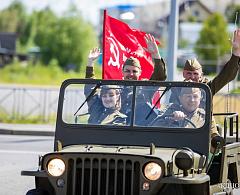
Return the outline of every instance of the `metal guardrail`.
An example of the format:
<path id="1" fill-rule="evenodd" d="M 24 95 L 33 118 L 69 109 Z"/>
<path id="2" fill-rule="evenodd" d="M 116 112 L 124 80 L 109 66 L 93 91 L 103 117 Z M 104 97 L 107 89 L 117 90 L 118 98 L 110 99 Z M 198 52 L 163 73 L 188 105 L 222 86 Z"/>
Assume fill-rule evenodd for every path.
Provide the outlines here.
<path id="1" fill-rule="evenodd" d="M 43 122 L 49 122 L 51 117 L 57 118 L 56 117 L 58 101 L 59 89 L 55 88 L 30 87 L 6 86 L 0 86 L 0 115 L 4 115 L 13 120 L 17 119 L 22 120 L 32 118 L 36 118 Z"/>

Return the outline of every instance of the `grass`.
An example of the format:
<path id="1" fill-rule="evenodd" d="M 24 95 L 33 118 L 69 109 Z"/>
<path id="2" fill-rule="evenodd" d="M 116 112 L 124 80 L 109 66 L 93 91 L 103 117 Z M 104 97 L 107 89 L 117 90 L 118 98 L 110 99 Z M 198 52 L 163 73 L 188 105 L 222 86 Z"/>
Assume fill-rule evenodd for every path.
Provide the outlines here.
<path id="1" fill-rule="evenodd" d="M 12 113 L 11 114 L 7 112 L 3 109 L 1 108 L 1 104 L 0 106 L 0 123 L 4 123 L 21 124 L 45 124 L 43 123 L 51 124 L 55 124 L 56 120 L 56 115 L 54 114 L 49 115 L 45 120 L 44 117 L 39 115 L 29 116 L 21 116 L 21 114 L 16 112 Z"/>
<path id="2" fill-rule="evenodd" d="M 4 123 L 19 124 L 55 124 L 56 122 L 56 118 L 55 116 L 49 117 L 50 118 L 46 121 L 44 121 L 42 116 L 33 116 L 26 118 L 16 118 L 11 116 L 10 118 L 8 115 L 4 114 L 0 114 L 0 123 Z"/>
<path id="3" fill-rule="evenodd" d="M 231 93 L 236 94 L 240 94 L 240 88 L 238 88 L 232 91 L 231 92 Z"/>
<path id="4" fill-rule="evenodd" d="M 39 63 L 34 65 L 30 63 L 26 62 L 14 62 L 11 64 L 7 64 L 4 68 L 0 69 L 0 83 L 12 84 L 41 85 L 60 85 L 65 79 L 72 78 L 84 78 L 85 76 L 85 66 L 81 68 L 82 69 L 78 72 L 70 71 L 67 72 L 61 69 L 56 63 L 52 62 L 50 65 L 46 66 L 42 64 Z M 99 66 L 95 66 L 96 79 L 97 78 L 101 78 L 101 67 Z"/>

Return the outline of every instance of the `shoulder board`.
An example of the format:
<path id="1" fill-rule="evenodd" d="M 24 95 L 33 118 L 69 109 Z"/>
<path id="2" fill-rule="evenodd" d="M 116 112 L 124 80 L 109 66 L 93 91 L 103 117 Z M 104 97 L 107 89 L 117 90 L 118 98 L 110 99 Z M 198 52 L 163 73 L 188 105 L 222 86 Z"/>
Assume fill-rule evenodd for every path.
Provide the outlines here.
<path id="1" fill-rule="evenodd" d="M 197 112 L 203 115 L 205 115 L 205 113 L 206 113 L 204 109 L 200 108 L 198 108 Z"/>

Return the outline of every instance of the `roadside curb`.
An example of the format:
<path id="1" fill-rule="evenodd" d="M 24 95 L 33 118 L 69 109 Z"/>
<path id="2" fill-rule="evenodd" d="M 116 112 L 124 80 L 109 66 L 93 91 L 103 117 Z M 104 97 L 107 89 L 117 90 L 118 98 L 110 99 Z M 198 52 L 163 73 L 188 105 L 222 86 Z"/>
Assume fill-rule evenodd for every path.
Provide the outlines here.
<path id="1" fill-rule="evenodd" d="M 54 132 L 50 131 L 43 131 L 29 130 L 31 131 L 27 130 L 14 130 L 4 129 L 0 129 L 0 134 L 5 135 L 27 135 L 42 136 L 54 136 Z"/>
<path id="2" fill-rule="evenodd" d="M 55 128 L 53 126 L 49 125 L 40 125 L 32 124 L 34 125 L 28 124 L 12 124 L 0 123 L 0 134 L 7 135 L 26 135 L 43 136 L 54 136 L 55 132 Z"/>

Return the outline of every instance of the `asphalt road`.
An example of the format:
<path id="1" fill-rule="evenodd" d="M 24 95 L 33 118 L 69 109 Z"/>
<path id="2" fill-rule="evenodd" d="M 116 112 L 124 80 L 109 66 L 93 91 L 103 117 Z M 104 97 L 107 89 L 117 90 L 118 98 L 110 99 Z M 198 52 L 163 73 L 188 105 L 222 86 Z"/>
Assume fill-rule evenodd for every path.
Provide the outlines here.
<path id="1" fill-rule="evenodd" d="M 49 152 L 53 150 L 53 141 L 54 137 L 48 136 L 26 136 L 4 135 L 0 135 L 0 187 L 0 195 L 24 195 L 30 189 L 34 188 L 34 177 L 25 176 L 21 176 L 21 171 L 24 170 L 35 169 L 38 164 L 38 155 L 43 154 Z"/>

